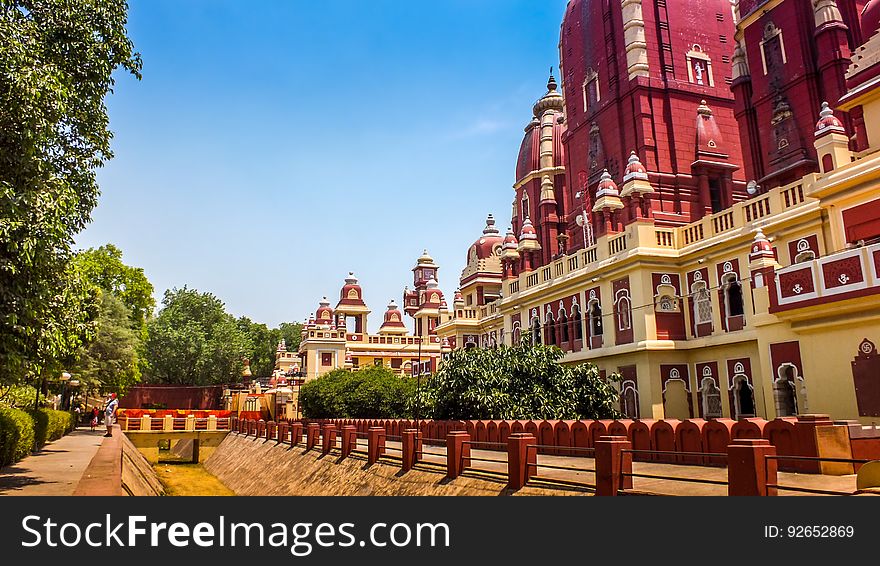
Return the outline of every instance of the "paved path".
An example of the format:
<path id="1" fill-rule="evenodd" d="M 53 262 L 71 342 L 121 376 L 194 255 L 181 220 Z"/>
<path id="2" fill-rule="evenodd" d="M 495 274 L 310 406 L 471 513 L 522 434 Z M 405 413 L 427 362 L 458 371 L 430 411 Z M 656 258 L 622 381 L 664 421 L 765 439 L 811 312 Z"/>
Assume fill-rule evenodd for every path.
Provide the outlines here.
<path id="1" fill-rule="evenodd" d="M 5 468 L 0 468 L 0 495 L 71 495 L 85 470 L 103 441 L 104 428 L 97 429 L 93 432 L 87 427 L 78 429 L 64 437 L 45 445 L 41 451 Z"/>

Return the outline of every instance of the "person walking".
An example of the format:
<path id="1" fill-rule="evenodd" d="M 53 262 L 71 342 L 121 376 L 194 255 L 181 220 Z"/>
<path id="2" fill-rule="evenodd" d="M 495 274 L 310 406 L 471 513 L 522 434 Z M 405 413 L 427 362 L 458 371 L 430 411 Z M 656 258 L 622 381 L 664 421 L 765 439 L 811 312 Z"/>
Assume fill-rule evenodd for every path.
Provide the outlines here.
<path id="1" fill-rule="evenodd" d="M 112 425 L 114 424 L 116 412 L 118 408 L 118 402 L 116 393 L 111 393 L 108 399 L 107 405 L 105 409 L 105 422 L 107 431 L 105 436 L 108 437 L 112 436 Z"/>
<path id="2" fill-rule="evenodd" d="M 90 423 L 91 427 L 91 431 L 94 431 L 98 424 L 100 412 L 97 406 L 93 406 L 91 413 L 91 421 Z"/>

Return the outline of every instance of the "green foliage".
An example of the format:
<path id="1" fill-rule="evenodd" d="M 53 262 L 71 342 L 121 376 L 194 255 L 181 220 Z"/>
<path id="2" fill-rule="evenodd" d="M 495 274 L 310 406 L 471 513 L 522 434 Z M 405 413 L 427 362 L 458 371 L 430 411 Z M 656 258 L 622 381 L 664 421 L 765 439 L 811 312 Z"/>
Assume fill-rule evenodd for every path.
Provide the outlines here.
<path id="1" fill-rule="evenodd" d="M 253 376 L 260 377 L 270 376 L 274 370 L 276 349 L 278 341 L 277 332 L 269 329 L 265 324 L 252 322 L 248 317 L 240 317 L 237 322 L 239 329 L 248 339 L 253 348 L 247 356 L 250 362 L 250 366 Z"/>
<path id="2" fill-rule="evenodd" d="M 271 375 L 275 367 L 275 356 L 278 344 L 284 338 L 288 351 L 297 351 L 300 342 L 302 325 L 298 323 L 282 323 L 278 328 L 270 330 L 265 324 L 252 322 L 248 317 L 242 317 L 237 320 L 239 328 L 247 337 L 252 345 L 252 349 L 247 357 L 248 357 L 253 375 L 259 377 L 266 377 Z"/>
<path id="3" fill-rule="evenodd" d="M 75 428 L 75 420 L 74 415 L 69 412 L 49 409 L 28 410 L 28 414 L 34 422 L 33 427 L 34 435 L 33 444 L 37 447 L 41 447 L 47 442 L 59 439 L 71 431 Z"/>
<path id="4" fill-rule="evenodd" d="M 615 418 L 619 416 L 617 408 L 618 395 L 611 383 L 601 379 L 595 365 L 587 364 L 572 367 L 560 364 L 563 352 L 557 347 L 523 345 L 513 347 L 502 346 L 492 349 L 473 348 L 455 350 L 441 365 L 439 371 L 428 379 L 413 402 L 413 410 L 433 419 L 574 419 Z"/>
<path id="5" fill-rule="evenodd" d="M 242 361 L 253 349 L 248 336 L 233 317 L 225 311 L 225 305 L 214 295 L 185 288 L 166 291 L 159 314 L 148 323 L 144 352 L 148 366 L 145 377 L 149 382 L 188 385 L 203 385 L 239 382 L 243 365 Z"/>
<path id="6" fill-rule="evenodd" d="M 30 385 L 25 385 L 13 385 L 0 389 L 0 405 L 4 405 L 15 408 L 33 408 L 37 392 L 36 388 Z M 41 395 L 40 404 L 45 403 L 45 397 Z"/>
<path id="7" fill-rule="evenodd" d="M 398 377 L 388 368 L 377 366 L 370 366 L 353 372 L 343 369 L 338 369 L 309 382 L 302 386 L 300 393 L 300 403 L 306 418 L 403 418 L 408 416 L 407 405 L 416 388 L 416 381 L 408 377 Z"/>
<path id="8" fill-rule="evenodd" d="M 69 268 L 71 238 L 87 224 L 99 194 L 95 170 L 112 157 L 105 96 L 112 91 L 114 70 L 121 68 L 140 78 L 141 61 L 126 33 L 127 3 L 123 0 L 0 0 L 0 167 L 0 290 L 0 383 L 11 383 L 56 370 L 79 346 L 94 314 L 95 298 Z"/>
<path id="9" fill-rule="evenodd" d="M 34 447 L 35 432 L 34 421 L 28 413 L 22 410 L 0 406 L 0 467 L 4 467 L 17 461 L 28 455 Z"/>
<path id="10" fill-rule="evenodd" d="M 122 251 L 112 244 L 107 244 L 96 249 L 92 248 L 77 253 L 73 261 L 79 271 L 88 282 L 115 296 L 127 307 L 132 327 L 139 331 L 143 328 L 147 319 L 151 316 L 156 304 L 153 295 L 154 288 L 145 275 L 143 269 L 126 265 L 122 261 Z"/>
<path id="11" fill-rule="evenodd" d="M 301 341 L 302 323 L 280 323 L 279 328 L 272 331 L 277 333 L 279 342 L 283 338 L 286 343 L 286 347 L 288 351 L 297 352 Z"/>
<path id="12" fill-rule="evenodd" d="M 100 309 L 95 336 L 81 353 L 77 366 L 76 372 L 84 386 L 86 385 L 123 394 L 131 386 L 139 382 L 141 377 L 138 360 L 138 350 L 140 343 L 137 333 L 131 328 L 130 311 L 122 301 L 108 291 L 101 295 Z"/>

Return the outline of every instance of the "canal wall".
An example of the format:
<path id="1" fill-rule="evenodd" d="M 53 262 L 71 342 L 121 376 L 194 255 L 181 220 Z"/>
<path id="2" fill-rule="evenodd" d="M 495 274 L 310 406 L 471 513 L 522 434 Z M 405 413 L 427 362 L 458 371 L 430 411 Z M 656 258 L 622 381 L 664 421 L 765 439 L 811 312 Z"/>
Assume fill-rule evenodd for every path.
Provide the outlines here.
<path id="1" fill-rule="evenodd" d="M 446 467 L 421 463 L 411 470 L 403 473 L 399 464 L 379 462 L 368 466 L 365 457 L 353 454 L 342 460 L 337 450 L 323 456 L 319 450 L 306 451 L 303 445 L 293 446 L 266 439 L 230 433 L 205 463 L 204 467 L 238 495 L 338 495 L 433 496 L 450 495 L 469 496 L 524 495 L 584 495 L 583 492 L 527 486 L 515 492 L 507 490 L 507 478 L 466 474 L 453 480 L 446 479 Z"/>
<path id="2" fill-rule="evenodd" d="M 165 495 L 164 489 L 154 471 L 146 459 L 121 431 L 117 424 L 113 429 L 113 437 L 106 437 L 84 472 L 74 491 L 74 495 L 89 496 L 146 496 Z"/>

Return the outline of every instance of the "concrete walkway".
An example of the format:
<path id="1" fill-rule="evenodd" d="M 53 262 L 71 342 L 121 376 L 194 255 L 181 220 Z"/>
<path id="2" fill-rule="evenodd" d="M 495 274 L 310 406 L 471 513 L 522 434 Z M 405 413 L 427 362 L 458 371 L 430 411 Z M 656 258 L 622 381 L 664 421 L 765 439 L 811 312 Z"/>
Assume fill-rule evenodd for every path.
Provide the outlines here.
<path id="1" fill-rule="evenodd" d="M 88 427 L 77 429 L 65 437 L 45 445 L 41 451 L 5 468 L 0 468 L 0 495 L 22 495 L 26 496 L 37 495 L 72 495 L 79 481 L 104 439 L 105 428 L 101 427 L 92 432 Z"/>

